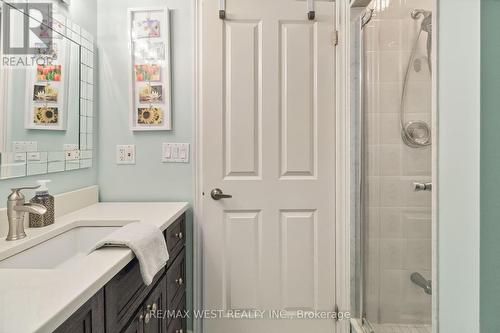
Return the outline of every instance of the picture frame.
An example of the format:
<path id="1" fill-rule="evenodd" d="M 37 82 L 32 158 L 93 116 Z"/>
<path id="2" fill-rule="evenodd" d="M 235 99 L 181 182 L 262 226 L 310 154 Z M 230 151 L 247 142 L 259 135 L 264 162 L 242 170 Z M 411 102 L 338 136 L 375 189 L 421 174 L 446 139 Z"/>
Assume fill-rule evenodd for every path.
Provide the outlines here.
<path id="1" fill-rule="evenodd" d="M 137 7 L 128 9 L 128 31 L 130 54 L 129 93 L 130 99 L 129 122 L 131 131 L 164 131 L 172 129 L 171 90 L 170 24 L 168 7 Z"/>
<path id="2" fill-rule="evenodd" d="M 57 51 L 57 58 L 48 64 L 38 64 L 26 70 L 26 98 L 25 113 L 24 117 L 25 121 L 25 128 L 31 130 L 39 130 L 62 131 L 66 130 L 68 121 L 67 116 L 67 101 L 66 97 L 69 87 L 69 62 L 70 50 L 68 40 L 59 39 L 54 41 Z"/>

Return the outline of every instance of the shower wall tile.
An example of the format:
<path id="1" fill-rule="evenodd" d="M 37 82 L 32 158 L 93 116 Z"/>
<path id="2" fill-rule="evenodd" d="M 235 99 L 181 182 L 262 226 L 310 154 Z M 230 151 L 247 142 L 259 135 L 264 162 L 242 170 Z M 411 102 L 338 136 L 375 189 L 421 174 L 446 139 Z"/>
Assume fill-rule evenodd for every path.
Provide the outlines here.
<path id="1" fill-rule="evenodd" d="M 396 207 L 398 208 L 380 208 L 380 237 L 387 239 L 393 238 L 398 239 L 403 239 L 404 235 L 404 223 L 401 212 L 402 208 Z"/>
<path id="2" fill-rule="evenodd" d="M 431 174 L 432 163 L 431 162 L 431 148 L 429 147 L 417 149 L 413 149 L 404 145 L 402 148 L 402 176 L 427 176 Z"/>
<path id="3" fill-rule="evenodd" d="M 364 28 L 365 93 L 363 97 L 365 118 L 365 148 L 366 202 L 367 208 L 365 216 L 368 227 L 368 241 L 366 258 L 365 311 L 372 322 L 400 324 L 431 324 L 431 297 L 410 281 L 410 275 L 415 271 L 429 279 L 431 275 L 431 192 L 413 192 L 413 183 L 431 181 L 431 148 L 411 148 L 402 143 L 400 128 L 401 97 L 404 77 L 416 36 L 420 28 L 420 23 L 409 18 L 413 8 L 431 8 L 433 0 L 382 0 L 374 2 L 376 7 L 373 20 Z M 431 84 L 430 73 L 427 63 L 426 38 L 420 38 L 415 59 L 410 68 L 411 77 L 407 89 L 405 103 L 405 121 L 424 121 L 431 125 Z"/>
<path id="4" fill-rule="evenodd" d="M 391 145 L 380 145 L 379 153 L 379 157 L 380 165 L 379 163 L 380 172 L 380 176 L 396 176 L 401 174 L 401 146 L 397 144 Z"/>
<path id="5" fill-rule="evenodd" d="M 378 107 L 377 111 L 380 113 L 399 113 L 400 109 L 401 95 L 401 89 L 402 91 L 401 83 L 385 83 L 373 84 L 378 86 Z"/>
<path id="6" fill-rule="evenodd" d="M 408 40 L 406 37 L 408 28 L 407 24 L 403 24 L 403 20 L 397 19 L 393 20 L 389 20 L 385 21 L 381 20 L 378 24 L 374 26 L 374 33 L 378 33 L 378 48 L 385 51 L 388 50 L 393 50 L 398 51 L 407 48 Z"/>
<path id="7" fill-rule="evenodd" d="M 366 199 L 368 207 L 376 207 L 380 206 L 380 181 L 379 177 L 368 177 L 368 178 L 365 184 L 365 193 L 367 193 L 368 194 Z"/>
<path id="8" fill-rule="evenodd" d="M 412 80 L 408 85 L 407 91 L 407 95 L 405 100 L 407 109 L 406 109 L 409 113 L 418 112 L 430 114 L 429 108 L 431 105 L 432 97 L 432 84 L 430 80 L 424 81 L 416 81 Z"/>
<path id="9" fill-rule="evenodd" d="M 373 24 L 375 23 L 375 19 L 371 19 L 373 20 L 366 26 L 365 27 L 363 31 L 364 33 L 364 42 L 363 47 L 365 52 L 376 51 L 380 50 L 379 49 L 379 28 L 377 24 Z"/>
<path id="10" fill-rule="evenodd" d="M 366 143 L 367 145 L 376 144 L 380 143 L 380 115 L 373 113 L 371 114 L 367 114 L 365 118 L 365 132 L 366 130 L 365 137 Z"/>
<path id="11" fill-rule="evenodd" d="M 367 233 L 367 238 L 376 238 L 376 239 L 380 238 L 380 208 L 378 207 L 371 207 L 367 209 L 367 211 L 366 216 L 368 224 Z"/>
<path id="12" fill-rule="evenodd" d="M 402 239 L 380 239 L 380 263 L 382 269 L 403 269 L 405 260 L 407 256 L 406 251 L 406 240 Z"/>
<path id="13" fill-rule="evenodd" d="M 399 177 L 380 177 L 380 207 L 399 207 L 403 205 L 403 198 L 402 183 Z"/>
<path id="14" fill-rule="evenodd" d="M 379 176 L 380 172 L 380 155 L 379 151 L 380 146 L 378 145 L 369 145 L 366 153 L 365 166 L 365 171 L 366 175 L 371 176 Z"/>
<path id="15" fill-rule="evenodd" d="M 391 19 L 400 19 L 408 15 L 408 9 L 406 6 L 406 0 L 380 0 L 376 2 L 376 6 L 377 10 L 375 13 L 375 17 L 384 21 L 385 22 Z"/>
<path id="16" fill-rule="evenodd" d="M 401 65 L 403 60 L 400 51 L 380 51 L 372 58 L 377 60 L 378 74 L 377 78 L 379 82 L 383 83 L 392 82 L 401 82 L 404 74 L 403 69 Z"/>
<path id="17" fill-rule="evenodd" d="M 379 114 L 380 126 L 380 144 L 401 144 L 400 125 L 399 113 L 393 113 L 387 114 Z"/>
<path id="18" fill-rule="evenodd" d="M 365 68 L 364 79 L 366 84 L 377 83 L 379 82 L 379 76 L 378 78 L 379 68 L 379 58 L 378 51 L 368 51 L 370 52 L 365 52 L 364 58 Z"/>
<path id="19" fill-rule="evenodd" d="M 407 242 L 406 263 L 406 267 L 411 270 L 419 271 L 420 270 L 428 270 L 431 266 L 431 240 L 413 239 L 409 239 Z"/>

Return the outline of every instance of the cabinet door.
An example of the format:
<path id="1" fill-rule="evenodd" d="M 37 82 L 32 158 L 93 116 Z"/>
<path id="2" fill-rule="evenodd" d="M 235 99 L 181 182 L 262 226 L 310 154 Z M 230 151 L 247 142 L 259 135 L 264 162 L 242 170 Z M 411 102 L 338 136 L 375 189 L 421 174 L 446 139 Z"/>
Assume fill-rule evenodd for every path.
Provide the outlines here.
<path id="1" fill-rule="evenodd" d="M 105 324 L 104 319 L 104 295 L 103 290 L 100 290 L 88 301 L 69 318 L 54 331 L 54 333 L 104 333 L 104 328 Z"/>
<path id="2" fill-rule="evenodd" d="M 145 311 L 144 318 L 144 333 L 162 333 L 166 332 L 166 326 L 167 321 L 165 317 L 166 311 L 166 277 L 164 276 L 144 302 L 144 307 Z"/>
<path id="3" fill-rule="evenodd" d="M 142 307 L 134 316 L 134 317 L 131 323 L 127 326 L 123 332 L 124 333 L 143 333 L 144 331 L 144 313 Z"/>

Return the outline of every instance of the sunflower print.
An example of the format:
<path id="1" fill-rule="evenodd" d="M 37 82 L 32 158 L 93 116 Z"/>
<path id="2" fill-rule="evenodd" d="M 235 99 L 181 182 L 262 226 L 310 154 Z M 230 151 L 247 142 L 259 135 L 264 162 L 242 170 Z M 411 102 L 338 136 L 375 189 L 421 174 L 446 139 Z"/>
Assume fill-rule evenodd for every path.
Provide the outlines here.
<path id="1" fill-rule="evenodd" d="M 59 119 L 58 116 L 58 109 L 53 107 L 35 107 L 34 112 L 34 123 L 37 124 L 57 124 Z"/>
<path id="2" fill-rule="evenodd" d="M 138 111 L 138 124 L 145 125 L 161 125 L 163 121 L 163 112 L 161 108 L 151 107 L 149 108 L 139 108 Z"/>

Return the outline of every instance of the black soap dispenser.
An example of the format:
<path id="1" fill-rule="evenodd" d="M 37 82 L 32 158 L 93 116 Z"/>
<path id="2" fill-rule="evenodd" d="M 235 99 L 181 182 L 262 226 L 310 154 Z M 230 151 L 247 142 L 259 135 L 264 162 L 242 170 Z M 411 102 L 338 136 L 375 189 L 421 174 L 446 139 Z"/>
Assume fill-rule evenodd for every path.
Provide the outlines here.
<path id="1" fill-rule="evenodd" d="M 36 182 L 41 186 L 36 190 L 35 196 L 29 202 L 39 204 L 45 206 L 47 210 L 46 214 L 42 215 L 33 214 L 29 213 L 29 228 L 38 228 L 50 225 L 54 223 L 55 217 L 55 207 L 54 198 L 49 192 L 47 184 L 52 181 L 48 180 L 40 180 Z"/>

